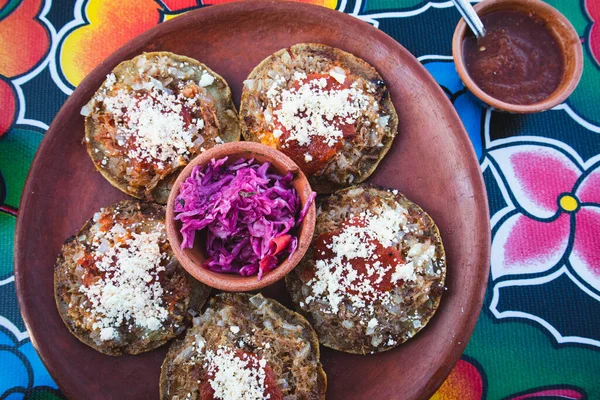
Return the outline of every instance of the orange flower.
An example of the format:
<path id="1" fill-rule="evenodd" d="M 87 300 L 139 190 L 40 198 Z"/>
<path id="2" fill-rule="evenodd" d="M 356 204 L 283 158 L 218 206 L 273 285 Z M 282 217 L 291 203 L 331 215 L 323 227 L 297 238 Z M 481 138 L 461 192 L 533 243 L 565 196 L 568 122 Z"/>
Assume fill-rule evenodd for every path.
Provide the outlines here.
<path id="1" fill-rule="evenodd" d="M 36 19 L 42 7 L 42 0 L 25 0 L 15 6 L 7 0 L 0 0 L 0 75 L 11 78 L 24 74 L 33 68 L 39 61 L 43 59 L 49 50 L 50 44 L 50 37 L 46 28 L 40 21 Z"/>
<path id="2" fill-rule="evenodd" d="M 77 86 L 88 73 L 104 59 L 128 41 L 165 19 L 170 19 L 198 6 L 201 1 L 191 0 L 142 0 L 127 2 L 119 2 L 108 0 L 89 0 L 85 9 L 81 13 L 89 23 L 84 24 L 67 33 L 61 47 L 59 57 L 61 69 L 65 79 L 73 86 Z M 295 0 L 303 2 L 311 3 L 335 9 L 339 0 Z M 229 0 L 204 0 L 205 5 L 222 3 Z"/>
<path id="3" fill-rule="evenodd" d="M 198 2 L 195 0 L 161 0 L 161 1 L 166 7 L 169 11 L 174 12 L 188 9 L 193 8 L 198 6 Z"/>
<path id="4" fill-rule="evenodd" d="M 456 365 L 446 380 L 430 400 L 478 400 L 482 399 L 483 393 L 483 379 L 481 374 L 478 370 L 476 366 L 465 360 L 461 359 Z"/>
<path id="5" fill-rule="evenodd" d="M 60 61 L 63 73 L 67 81 L 74 86 L 78 85 L 85 76 L 96 66 L 113 52 L 131 39 L 159 23 L 160 19 L 159 6 L 154 0 L 143 0 L 118 2 L 110 0 L 90 0 L 85 10 L 86 20 L 90 22 L 77 28 L 68 35 L 63 42 L 60 54 Z"/>
<path id="6" fill-rule="evenodd" d="M 0 79 L 0 104 L 2 104 L 2 107 L 0 107 L 0 136 L 2 136 L 11 126 L 15 116 L 16 112 L 16 101 L 13 89 L 10 84 L 10 83 L 4 80 Z"/>
<path id="7" fill-rule="evenodd" d="M 42 0 L 25 0 L 19 2 L 0 0 L 0 105 L 0 136 L 7 132 L 15 119 L 17 107 L 16 93 L 9 81 L 2 78 L 14 78 L 25 74 L 35 67 L 46 55 L 50 48 L 50 36 L 46 27 L 37 19 L 42 9 Z"/>

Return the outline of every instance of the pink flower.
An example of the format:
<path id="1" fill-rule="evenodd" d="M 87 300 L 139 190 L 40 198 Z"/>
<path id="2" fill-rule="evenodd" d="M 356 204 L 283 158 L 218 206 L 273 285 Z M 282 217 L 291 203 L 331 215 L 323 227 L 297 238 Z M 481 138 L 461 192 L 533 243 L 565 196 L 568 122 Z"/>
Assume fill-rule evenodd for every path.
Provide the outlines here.
<path id="1" fill-rule="evenodd" d="M 490 150 L 489 157 L 498 170 L 517 209 L 501 220 L 493 238 L 491 272 L 494 280 L 506 275 L 543 273 L 560 264 L 568 264 L 583 282 L 600 292 L 600 163 L 596 163 L 587 170 L 581 167 L 574 157 L 550 145 L 537 143 L 533 144 L 512 144 Z"/>
<path id="2" fill-rule="evenodd" d="M 562 387 L 560 386 L 555 388 L 545 389 L 533 390 L 521 395 L 517 395 L 510 398 L 510 400 L 542 399 L 546 399 L 551 398 L 569 400 L 581 400 L 585 398 L 584 392 L 579 389 L 574 389 L 570 387 Z"/>
<path id="3" fill-rule="evenodd" d="M 485 371 L 482 366 L 478 361 L 463 355 L 463 358 L 457 362 L 447 379 L 433 396 L 430 400 L 453 400 L 457 399 L 466 400 L 485 399 L 487 396 L 485 383 L 487 379 Z M 546 399 L 581 400 L 587 398 L 583 389 L 578 388 L 570 385 L 550 385 L 542 387 L 535 388 L 504 398 L 510 400 Z"/>
<path id="4" fill-rule="evenodd" d="M 586 0 L 585 5 L 589 18 L 593 21 L 589 33 L 588 45 L 593 56 L 596 62 L 600 65 L 600 26 L 595 23 L 600 22 L 600 2 L 591 0 Z"/>

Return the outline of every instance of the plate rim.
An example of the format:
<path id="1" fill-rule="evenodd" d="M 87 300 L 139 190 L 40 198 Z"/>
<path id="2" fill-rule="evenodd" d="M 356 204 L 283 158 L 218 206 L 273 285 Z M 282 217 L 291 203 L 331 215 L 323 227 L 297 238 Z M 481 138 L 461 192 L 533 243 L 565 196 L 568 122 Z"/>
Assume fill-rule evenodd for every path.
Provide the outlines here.
<path id="1" fill-rule="evenodd" d="M 128 49 L 150 41 L 154 35 L 176 31 L 179 25 L 186 25 L 189 20 L 211 18 L 215 13 L 219 17 L 228 12 L 255 11 L 260 8 L 268 9 L 279 8 L 278 11 L 313 10 L 317 9 L 321 12 L 364 27 L 374 40 L 382 42 L 387 46 L 403 54 L 403 58 L 412 58 L 415 63 L 415 70 L 419 72 L 419 79 L 430 80 L 436 83 L 430 89 L 439 100 L 447 105 L 442 108 L 452 124 L 457 128 L 455 134 L 461 145 L 469 149 L 466 163 L 469 169 L 478 169 L 472 182 L 475 195 L 480 197 L 481 206 L 476 209 L 477 218 L 483 225 L 481 229 L 486 237 L 480 238 L 482 244 L 478 246 L 479 254 L 472 258 L 477 260 L 477 288 L 473 290 L 470 298 L 466 298 L 470 304 L 476 305 L 464 323 L 462 331 L 467 332 L 459 343 L 451 346 L 437 370 L 432 371 L 430 379 L 425 383 L 419 394 L 419 398 L 430 398 L 446 379 L 454 366 L 462 356 L 473 332 L 483 305 L 489 275 L 491 250 L 491 229 L 488 198 L 482 171 L 470 139 L 464 126 L 454 107 L 437 82 L 418 59 L 401 44 L 389 35 L 368 23 L 344 12 L 317 5 L 292 1 L 264 0 L 250 0 L 212 5 L 192 10 L 171 20 L 160 23 L 130 40 L 113 52 L 93 69 L 72 92 L 54 117 L 37 150 L 28 172 L 21 196 L 15 230 L 14 251 L 14 275 L 17 299 L 23 321 L 31 342 L 45 367 L 67 398 L 74 398 L 73 394 L 60 376 L 59 368 L 55 368 L 50 357 L 40 350 L 36 334 L 32 334 L 30 327 L 32 310 L 26 306 L 26 295 L 22 289 L 25 278 L 21 260 L 28 258 L 23 243 L 27 228 L 21 223 L 32 197 L 31 193 L 32 178 L 38 168 L 41 156 L 52 140 L 59 120 L 68 117 L 67 110 L 76 99 L 76 91 L 83 90 L 84 82 L 91 80 L 108 66 L 114 67 L 122 60 Z"/>

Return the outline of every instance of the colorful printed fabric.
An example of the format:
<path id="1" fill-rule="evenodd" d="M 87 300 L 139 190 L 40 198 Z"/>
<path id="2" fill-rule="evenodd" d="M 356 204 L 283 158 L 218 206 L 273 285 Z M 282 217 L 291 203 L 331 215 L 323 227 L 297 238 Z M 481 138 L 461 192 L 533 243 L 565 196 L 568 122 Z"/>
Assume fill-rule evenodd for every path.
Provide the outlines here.
<path id="1" fill-rule="evenodd" d="M 581 82 L 568 101 L 545 113 L 524 116 L 499 113 L 483 106 L 466 90 L 459 79 L 452 60 L 450 40 L 460 15 L 447 0 L 306 0 L 356 16 L 389 34 L 415 55 L 434 76 L 456 108 L 468 132 L 480 162 L 488 191 L 492 230 L 491 272 L 483 311 L 464 355 L 432 400 L 511 399 L 600 399 L 600 26 L 600 0 L 547 0 L 570 19 L 580 36 L 584 49 L 584 68 Z M 97 64 L 130 39 L 161 22 L 198 7 L 224 2 L 220 0 L 145 0 L 118 1 L 100 0 L 0 0 L 0 400 L 64 398 L 34 351 L 17 307 L 13 273 L 13 236 L 21 191 L 33 156 L 54 115 L 72 91 Z"/>

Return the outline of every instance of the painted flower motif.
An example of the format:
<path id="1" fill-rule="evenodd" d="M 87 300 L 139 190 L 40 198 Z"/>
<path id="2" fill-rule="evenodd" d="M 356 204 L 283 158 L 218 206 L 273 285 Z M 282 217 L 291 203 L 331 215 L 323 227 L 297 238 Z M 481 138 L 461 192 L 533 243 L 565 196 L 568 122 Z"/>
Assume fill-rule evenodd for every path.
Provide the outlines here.
<path id="1" fill-rule="evenodd" d="M 487 380 L 485 372 L 481 365 L 475 360 L 468 356 L 464 356 L 455 366 L 446 380 L 430 400 L 479 400 L 487 398 Z M 548 385 L 550 386 L 534 388 L 521 393 L 513 394 L 503 398 L 503 400 L 525 400 L 529 399 L 560 400 L 583 400 L 587 398 L 584 391 L 580 388 L 569 385 Z"/>
<path id="2" fill-rule="evenodd" d="M 454 367 L 449 376 L 435 394 L 429 400 L 454 400 L 458 399 L 465 400 L 479 400 L 485 398 L 485 375 L 482 368 L 473 360 L 461 359 Z"/>
<path id="3" fill-rule="evenodd" d="M 522 137 L 498 140 L 489 147 L 487 158 L 493 174 L 496 178 L 507 206 L 497 212 L 492 218 L 491 295 L 489 309 L 496 319 L 527 319 L 540 325 L 559 343 L 576 343 L 600 347 L 600 332 L 590 328 L 586 314 L 600 310 L 600 210 L 600 154 L 584 162 L 576 152 L 562 142 L 543 138 Z M 569 293 L 569 296 L 554 296 L 553 293 Z"/>
<path id="4" fill-rule="evenodd" d="M 21 1 L 0 1 L 0 75 L 10 78 L 23 75 L 33 68 L 49 51 L 50 43 L 50 36 L 47 28 L 38 18 L 43 6 L 43 0 L 25 0 Z"/>
<path id="5" fill-rule="evenodd" d="M 66 26 L 58 35 L 65 34 L 57 51 L 63 76 L 70 87 L 77 86 L 81 81 L 94 67 L 129 40 L 156 25 L 160 22 L 159 4 L 153 0 L 146 0 L 131 2 L 116 2 L 108 0 L 89 0 L 89 2 L 78 2 L 79 9 L 76 5 L 76 16 L 75 27 Z M 94 51 L 88 51 L 93 47 Z"/>
<path id="6" fill-rule="evenodd" d="M 20 341 L 15 338 L 10 331 L 6 330 L 0 322 L 0 364 L 2 367 L 0 370 L 0 398 L 5 399 L 18 400 L 49 399 L 60 399 L 64 398 L 60 393 L 56 384 L 52 379 L 42 364 L 29 339 L 25 339 Z"/>
<path id="7" fill-rule="evenodd" d="M 174 12 L 194 8 L 200 5 L 200 0 L 159 0 L 168 10 Z"/>
<path id="8" fill-rule="evenodd" d="M 597 64 L 600 65 L 600 26 L 596 23 L 600 22 L 600 3 L 596 0 L 585 0 L 585 7 L 587 11 L 588 16 L 592 21 L 592 25 L 590 29 L 588 39 L 591 52 Z"/>
<path id="9" fill-rule="evenodd" d="M 542 388 L 527 391 L 524 393 L 512 396 L 508 400 L 525 400 L 529 399 L 548 400 L 583 400 L 587 398 L 584 392 L 580 389 L 567 386 L 560 386 L 556 387 Z"/>
<path id="10" fill-rule="evenodd" d="M 39 19 L 43 6 L 42 0 L 24 0 L 22 1 L 0 1 L 0 105 L 0 137 L 10 129 L 16 119 L 17 111 L 17 97 L 13 86 L 9 80 L 23 76 L 36 67 L 49 51 L 50 47 L 50 36 L 47 28 Z"/>
<path id="11" fill-rule="evenodd" d="M 197 0 L 143 0 L 124 2 L 117 2 L 109 0 L 91 0 L 87 1 L 78 1 L 75 7 L 75 20 L 66 25 L 58 34 L 59 44 L 53 66 L 53 78 L 57 84 L 68 95 L 97 65 L 125 43 L 161 22 L 174 18 L 192 9 L 203 6 L 228 2 L 233 0 L 209 0 L 203 1 Z M 338 0 L 296 0 L 320 5 L 331 8 L 336 8 Z M 88 51 L 91 47 L 95 51 Z"/>
<path id="12" fill-rule="evenodd" d="M 0 79 L 0 102 L 3 106 L 0 112 L 0 136 L 7 132 L 12 125 L 16 115 L 16 97 L 13 89 L 10 83 L 6 80 Z"/>
<path id="13" fill-rule="evenodd" d="M 489 157 L 497 167 L 519 211 L 504 220 L 495 232 L 492 249 L 492 278 L 496 280 L 506 275 L 545 273 L 561 263 L 568 264 L 583 283 L 600 292 L 600 205 L 600 163 L 596 163 L 586 170 L 572 156 L 556 147 L 533 143 L 503 146 L 489 150 Z"/>

